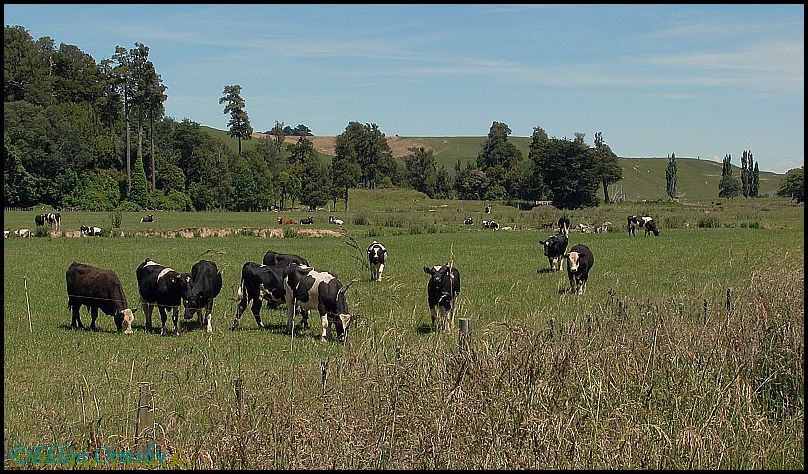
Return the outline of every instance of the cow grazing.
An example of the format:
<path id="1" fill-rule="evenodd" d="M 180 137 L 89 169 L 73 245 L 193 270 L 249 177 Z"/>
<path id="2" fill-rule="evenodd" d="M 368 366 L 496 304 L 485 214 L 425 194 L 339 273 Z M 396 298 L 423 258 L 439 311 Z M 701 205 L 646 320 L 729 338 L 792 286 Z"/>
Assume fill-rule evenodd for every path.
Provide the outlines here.
<path id="1" fill-rule="evenodd" d="M 558 233 L 562 235 L 562 233 L 568 237 L 569 235 L 569 231 L 571 224 L 571 222 L 568 216 L 564 215 L 559 219 L 557 223 L 558 227 Z"/>
<path id="2" fill-rule="evenodd" d="M 185 302 L 186 308 L 184 318 L 187 320 L 192 318 L 195 312 L 198 316 L 198 322 L 200 329 L 204 323 L 207 332 L 212 332 L 212 310 L 214 298 L 218 296 L 222 287 L 222 276 L 215 263 L 207 260 L 201 260 L 192 267 L 190 285 Z"/>
<path id="3" fill-rule="evenodd" d="M 157 306 L 161 316 L 161 335 L 165 334 L 167 318 L 167 308 L 171 308 L 173 313 L 172 318 L 175 334 L 179 335 L 178 320 L 179 307 L 187 296 L 191 279 L 191 275 L 187 273 L 181 273 L 147 259 L 137 267 L 136 274 L 141 301 L 146 318 L 146 331 L 152 330 L 152 314 L 154 306 Z"/>
<path id="4" fill-rule="evenodd" d="M 154 220 L 153 215 L 148 215 L 146 216 L 141 218 L 140 221 L 142 223 L 149 223 L 154 222 Z"/>
<path id="5" fill-rule="evenodd" d="M 645 229 L 645 235 L 652 233 L 658 237 L 660 233 L 651 217 L 647 216 L 638 216 L 632 215 L 627 217 L 627 227 L 629 236 L 634 236 L 636 229 L 641 228 Z"/>
<path id="6" fill-rule="evenodd" d="M 344 225 L 344 221 L 340 219 L 338 219 L 333 216 L 329 216 L 329 223 L 335 224 L 340 226 Z"/>
<path id="7" fill-rule="evenodd" d="M 55 213 L 48 213 L 35 216 L 35 222 L 36 226 L 42 226 L 47 225 L 50 227 L 54 227 L 58 230 L 61 224 L 61 216 L 59 212 Z"/>
<path id="8" fill-rule="evenodd" d="M 19 229 L 15 231 L 14 232 L 15 235 L 19 237 L 26 238 L 31 238 L 33 234 L 30 229 L 25 228 L 23 229 Z"/>
<path id="9" fill-rule="evenodd" d="M 586 245 L 582 244 L 577 244 L 571 248 L 570 252 L 564 255 L 567 265 L 568 276 L 572 292 L 576 292 L 581 296 L 585 291 L 589 273 L 594 263 L 594 258 L 592 253 Z"/>
<path id="10" fill-rule="evenodd" d="M 268 308 L 275 309 L 286 302 L 285 291 L 283 284 L 283 275 L 286 268 L 293 264 L 308 266 L 308 262 L 303 258 L 293 254 L 283 254 L 269 251 L 264 257 L 262 266 L 252 262 L 248 262 L 243 265 L 241 280 L 236 297 L 239 302 L 237 312 L 232 327 L 233 331 L 238 328 L 241 316 L 246 309 L 250 301 L 252 301 L 252 312 L 259 327 L 264 327 L 260 317 L 260 312 L 262 301 L 266 300 Z M 308 310 L 302 310 L 302 326 L 308 329 Z"/>
<path id="11" fill-rule="evenodd" d="M 309 216 L 311 217 L 304 218 L 300 220 L 300 224 L 308 225 L 312 225 L 314 221 L 313 216 Z"/>
<path id="12" fill-rule="evenodd" d="M 473 225 L 474 221 L 473 218 L 466 218 L 464 221 L 464 225 Z"/>
<path id="13" fill-rule="evenodd" d="M 367 251 L 371 274 L 371 281 L 380 281 L 384 268 L 387 256 L 387 249 L 380 243 L 373 241 L 368 248 Z"/>
<path id="14" fill-rule="evenodd" d="M 102 235 L 102 229 L 98 227 L 81 225 L 80 230 L 80 234 L 84 236 L 98 236 Z"/>
<path id="15" fill-rule="evenodd" d="M 351 318 L 345 297 L 346 290 L 357 280 L 353 280 L 345 287 L 337 276 L 331 273 L 317 271 L 311 267 L 292 264 L 284 271 L 283 280 L 287 309 L 287 331 L 293 335 L 293 322 L 296 306 L 309 310 L 316 310 L 320 313 L 322 330 L 321 335 L 321 342 L 326 340 L 331 324 L 335 326 L 337 338 L 343 342 L 346 340 Z"/>
<path id="16" fill-rule="evenodd" d="M 66 278 L 68 301 L 68 308 L 72 308 L 72 315 L 71 326 L 75 328 L 84 328 L 80 318 L 80 306 L 85 305 L 90 309 L 92 320 L 91 318 L 90 330 L 96 330 L 96 322 L 99 308 L 107 315 L 113 316 L 118 332 L 122 331 L 126 334 L 131 334 L 134 315 L 137 309 L 129 309 L 122 285 L 117 275 L 112 271 L 84 264 L 73 262 L 68 268 L 65 274 Z"/>
<path id="17" fill-rule="evenodd" d="M 482 220 L 482 226 L 487 229 L 498 230 L 500 229 L 500 225 L 497 222 L 484 220 L 483 222 Z"/>
<path id="18" fill-rule="evenodd" d="M 461 288 L 460 283 L 460 273 L 457 267 L 448 263 L 441 266 L 423 267 L 425 273 L 431 275 L 427 286 L 428 302 L 430 308 L 431 320 L 431 326 L 433 330 L 448 330 L 453 327 L 454 319 L 453 303 L 460 292 Z"/>
<path id="19" fill-rule="evenodd" d="M 278 224 L 298 224 L 298 221 L 294 219 L 289 218 L 279 217 L 278 220 Z"/>
<path id="20" fill-rule="evenodd" d="M 544 255 L 548 258 L 549 270 L 553 271 L 557 264 L 557 270 L 561 270 L 562 263 L 568 244 L 568 236 L 564 233 L 560 233 L 552 236 L 541 242 L 544 251 Z"/>

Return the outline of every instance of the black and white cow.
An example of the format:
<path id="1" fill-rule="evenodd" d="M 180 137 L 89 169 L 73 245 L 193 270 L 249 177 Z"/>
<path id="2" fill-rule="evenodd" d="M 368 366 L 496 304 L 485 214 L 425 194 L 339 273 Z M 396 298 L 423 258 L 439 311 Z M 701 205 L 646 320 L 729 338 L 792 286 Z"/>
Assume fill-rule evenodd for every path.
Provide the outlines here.
<path id="1" fill-rule="evenodd" d="M 295 263 L 295 264 L 308 266 L 309 265 L 308 261 L 304 258 L 294 254 L 287 254 L 275 252 L 270 250 L 264 256 L 262 262 L 265 265 L 272 267 L 279 267 L 280 269 L 279 275 L 282 277 L 283 271 L 290 263 Z"/>
<path id="2" fill-rule="evenodd" d="M 102 229 L 98 227 L 82 225 L 80 228 L 80 234 L 84 236 L 98 236 L 102 235 Z"/>
<path id="3" fill-rule="evenodd" d="M 173 312 L 172 318 L 175 334 L 179 334 L 178 322 L 179 308 L 183 300 L 187 298 L 191 277 L 189 273 L 181 273 L 147 259 L 137 267 L 136 274 L 141 302 L 146 318 L 146 331 L 152 331 L 152 314 L 154 306 L 157 306 L 161 316 L 161 335 L 165 334 L 167 318 L 167 308 L 171 308 Z"/>
<path id="4" fill-rule="evenodd" d="M 351 318 L 345 297 L 345 293 L 357 279 L 353 280 L 345 287 L 337 276 L 329 272 L 320 272 L 311 267 L 292 264 L 284 272 L 283 279 L 287 309 L 287 331 L 293 335 L 293 323 L 296 306 L 308 310 L 316 310 L 320 313 L 322 330 L 321 341 L 325 341 L 332 323 L 335 327 L 337 338 L 343 342 L 346 340 Z"/>
<path id="5" fill-rule="evenodd" d="M 72 308 L 71 328 L 84 328 L 80 318 L 80 307 L 85 304 L 90 310 L 92 319 L 90 329 L 95 330 L 99 309 L 113 317 L 118 331 L 122 331 L 126 334 L 132 334 L 132 325 L 137 308 L 129 309 L 122 285 L 117 275 L 112 271 L 85 264 L 73 262 L 68 268 L 65 274 L 66 278 L 68 301 L 68 308 Z"/>
<path id="6" fill-rule="evenodd" d="M 313 224 L 314 221 L 313 216 L 309 216 L 311 217 L 308 217 L 300 219 L 300 224 L 309 225 Z"/>
<path id="7" fill-rule="evenodd" d="M 492 207 L 490 205 L 486 205 L 484 209 L 484 213 L 488 214 L 491 213 Z"/>
<path id="8" fill-rule="evenodd" d="M 427 287 L 428 302 L 430 309 L 432 329 L 437 331 L 448 330 L 453 327 L 454 319 L 453 303 L 460 292 L 461 288 L 460 283 L 460 273 L 458 268 L 447 263 L 441 266 L 423 267 L 424 272 L 431 275 Z"/>
<path id="9" fill-rule="evenodd" d="M 568 238 L 569 234 L 569 230 L 571 225 L 570 219 L 565 215 L 558 219 L 558 233 L 566 235 Z"/>
<path id="10" fill-rule="evenodd" d="M 153 215 L 148 215 L 146 216 L 141 218 L 140 221 L 142 223 L 149 223 L 154 222 L 154 220 Z"/>
<path id="11" fill-rule="evenodd" d="M 544 255 L 548 258 L 549 270 L 553 271 L 557 263 L 557 270 L 561 270 L 562 263 L 568 244 L 568 236 L 564 233 L 560 233 L 552 236 L 540 243 L 543 245 Z"/>
<path id="12" fill-rule="evenodd" d="M 23 229 L 19 229 L 15 231 L 14 232 L 15 235 L 19 237 L 26 238 L 30 238 L 33 236 L 33 232 L 29 229 L 25 228 Z"/>
<path id="13" fill-rule="evenodd" d="M 222 286 L 222 275 L 215 263 L 207 260 L 201 260 L 192 266 L 190 285 L 185 302 L 185 311 L 184 318 L 187 320 L 192 318 L 195 312 L 198 316 L 198 324 L 200 329 L 204 323 L 207 332 L 212 332 L 212 309 L 214 300 L 220 293 Z"/>
<path id="14" fill-rule="evenodd" d="M 464 225 L 473 225 L 474 221 L 474 219 L 472 218 L 466 218 L 464 221 Z"/>
<path id="15" fill-rule="evenodd" d="M 652 233 L 658 237 L 660 233 L 651 217 L 647 216 L 638 216 L 632 215 L 627 217 L 627 227 L 629 236 L 634 236 L 637 228 L 642 228 L 646 230 L 645 235 Z"/>
<path id="16" fill-rule="evenodd" d="M 9 238 L 9 237 L 11 233 L 12 232 L 8 230 L 4 230 L 4 238 Z"/>
<path id="17" fill-rule="evenodd" d="M 45 214 L 35 215 L 35 225 L 39 227 L 40 226 L 44 226 L 45 224 L 46 215 Z"/>
<path id="18" fill-rule="evenodd" d="M 344 225 L 344 221 L 340 219 L 338 219 L 333 216 L 329 216 L 329 223 L 335 224 L 340 226 Z"/>
<path id="19" fill-rule="evenodd" d="M 278 308 L 280 304 L 285 303 L 285 294 L 282 279 L 282 271 L 279 275 L 271 266 L 258 264 L 254 262 L 247 262 L 243 265 L 241 278 L 236 297 L 239 302 L 235 318 L 231 329 L 236 330 L 239 326 L 241 316 L 251 301 L 252 305 L 251 310 L 258 326 L 264 327 L 260 317 L 262 301 L 267 300 L 267 306 L 273 309 Z"/>
<path id="20" fill-rule="evenodd" d="M 54 227 L 58 230 L 61 224 L 61 216 L 59 212 L 55 213 L 48 213 L 35 216 L 35 224 L 38 226 L 42 226 L 47 225 L 50 227 Z"/>
<path id="21" fill-rule="evenodd" d="M 581 296 L 585 291 L 589 273 L 594 263 L 594 258 L 592 253 L 586 245 L 582 244 L 577 244 L 571 248 L 570 252 L 564 255 L 567 265 L 567 269 L 571 290 Z"/>
<path id="22" fill-rule="evenodd" d="M 387 255 L 387 249 L 380 243 L 373 241 L 368 248 L 367 251 L 371 274 L 371 281 L 380 281 L 386 261 Z"/>
<path id="23" fill-rule="evenodd" d="M 487 229 L 498 230 L 499 230 L 500 226 L 497 222 L 493 221 L 482 220 L 482 226 Z"/>

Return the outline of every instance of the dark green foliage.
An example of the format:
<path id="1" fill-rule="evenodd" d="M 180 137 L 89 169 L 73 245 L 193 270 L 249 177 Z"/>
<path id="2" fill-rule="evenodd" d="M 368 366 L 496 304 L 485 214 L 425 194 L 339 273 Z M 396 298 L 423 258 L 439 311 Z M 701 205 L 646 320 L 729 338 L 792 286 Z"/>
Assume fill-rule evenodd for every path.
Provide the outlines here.
<path id="1" fill-rule="evenodd" d="M 11 143 L 7 130 L 4 130 L 4 202 L 9 206 L 29 206 L 37 202 L 39 196 L 37 179 L 26 170 L 23 164 L 20 151 L 16 146 Z"/>
<path id="2" fill-rule="evenodd" d="M 732 176 L 731 159 L 731 155 L 726 154 L 722 164 L 722 177 L 719 183 L 719 190 L 718 197 L 729 198 L 740 195 L 740 185 L 737 179 Z"/>
<path id="3" fill-rule="evenodd" d="M 238 157 L 233 176 L 233 187 L 232 210 L 243 211 L 252 211 L 257 209 L 260 205 L 260 199 L 249 162 L 246 157 Z"/>
<path id="4" fill-rule="evenodd" d="M 604 200 L 607 204 L 611 202 L 608 191 L 608 186 L 622 179 L 622 168 L 619 163 L 618 157 L 603 140 L 601 131 L 595 134 L 595 145 L 594 152 L 597 163 L 600 179 L 604 192 Z"/>
<path id="5" fill-rule="evenodd" d="M 308 207 L 310 211 L 323 206 L 327 203 L 330 195 L 330 186 L 329 167 L 320 161 L 316 154 L 312 152 L 305 157 L 303 165 L 300 171 L 300 181 L 301 185 L 300 204 Z M 300 138 L 307 141 L 304 137 Z"/>
<path id="6" fill-rule="evenodd" d="M 66 195 L 64 199 L 64 206 L 92 211 L 108 211 L 117 207 L 120 201 L 120 177 L 116 177 L 114 172 L 104 171 L 89 173 L 82 175 L 80 185 L 72 192 Z"/>
<path id="7" fill-rule="evenodd" d="M 437 192 L 437 187 L 438 171 L 432 149 L 426 149 L 423 147 L 416 148 L 414 147 L 409 149 L 410 153 L 405 159 L 405 169 L 404 174 L 407 184 L 414 189 L 423 193 L 432 198 L 436 196 Z"/>
<path id="8" fill-rule="evenodd" d="M 516 183 L 515 179 L 508 182 L 507 177 L 522 158 L 522 154 L 513 143 L 509 142 L 507 138 L 511 131 L 507 124 L 494 121 L 478 155 L 476 161 L 478 169 L 484 172 L 492 189 L 484 191 L 492 199 L 497 199 L 504 196 L 506 192 L 510 195 L 516 195 L 517 191 L 513 187 Z M 509 183 L 510 187 L 506 190 L 505 188 Z"/>
<path id="9" fill-rule="evenodd" d="M 668 157 L 669 161 L 666 171 L 666 193 L 670 198 L 675 199 L 676 197 L 677 165 L 676 164 L 675 153 L 673 153 Z"/>
<path id="10" fill-rule="evenodd" d="M 144 168 L 141 150 L 138 149 L 137 157 L 132 169 L 132 177 L 131 188 L 127 195 L 127 200 L 137 203 L 141 207 L 149 207 L 149 187 Z"/>
<path id="11" fill-rule="evenodd" d="M 546 140 L 535 140 L 531 143 L 530 158 L 533 162 L 536 169 L 540 172 L 544 183 L 550 190 L 553 204 L 560 209 L 573 209 L 589 206 L 595 206 L 599 203 L 596 194 L 601 176 L 599 172 L 600 168 L 594 150 L 589 148 L 580 140 L 576 142 L 564 139 L 553 138 Z"/>
<path id="12" fill-rule="evenodd" d="M 759 187 L 760 183 L 759 172 L 758 162 L 755 162 L 752 174 L 752 179 L 750 191 L 750 197 L 759 197 Z"/>
<path id="13" fill-rule="evenodd" d="M 804 201 L 804 167 L 802 167 L 789 170 L 786 175 L 782 180 L 777 195 L 783 197 L 788 197 L 799 203 Z"/>
<path id="14" fill-rule="evenodd" d="M 246 104 L 244 100 L 241 96 L 241 85 L 231 85 L 224 88 L 223 92 L 225 95 L 219 99 L 219 104 L 226 103 L 223 114 L 230 113 L 230 119 L 228 123 L 230 136 L 238 138 L 238 154 L 240 155 L 242 150 L 241 143 L 241 139 L 250 139 L 253 131 L 250 122 L 248 114 L 244 109 Z"/>

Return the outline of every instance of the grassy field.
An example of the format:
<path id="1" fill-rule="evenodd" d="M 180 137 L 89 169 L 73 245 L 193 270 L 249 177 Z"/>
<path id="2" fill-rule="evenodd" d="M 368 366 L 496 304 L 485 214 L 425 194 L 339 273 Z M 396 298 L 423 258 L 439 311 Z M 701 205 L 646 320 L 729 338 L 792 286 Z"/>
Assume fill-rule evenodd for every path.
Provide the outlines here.
<path id="1" fill-rule="evenodd" d="M 348 220 L 344 238 L 266 238 L 238 235 L 219 238 L 11 238 L 4 241 L 4 421 L 11 444 L 27 446 L 57 444 L 76 451 L 133 450 L 139 381 L 153 384 L 158 449 L 194 467 L 238 468 L 707 468 L 804 468 L 804 208 L 782 200 L 732 201 L 703 208 L 678 205 L 608 206 L 571 213 L 573 222 L 612 220 L 618 230 L 608 234 L 571 234 L 570 244 L 587 243 L 596 258 L 585 296 L 570 295 L 565 272 L 549 272 L 538 242 L 550 233 L 537 227 L 561 214 L 549 208 L 521 211 L 495 204 L 492 217 L 518 230 L 494 232 L 459 224 L 466 215 L 483 218 L 481 202 L 433 201 L 410 191 L 352 191 L 351 213 L 335 213 Z M 212 335 L 191 326 L 178 337 L 144 333 L 142 311 L 137 313 L 132 337 L 115 333 L 111 317 L 99 315 L 99 332 L 70 330 L 63 272 L 73 260 L 112 269 L 120 276 L 131 307 L 138 302 L 134 270 L 146 257 L 185 272 L 204 255 L 223 268 L 224 287 L 214 306 Z M 269 249 L 305 256 L 315 268 L 336 272 L 344 282 L 360 277 L 346 296 L 356 320 L 346 345 L 318 342 L 316 329 L 299 332 L 294 339 L 285 334 L 285 310 L 261 310 L 267 329 L 259 330 L 250 314 L 243 315 L 239 332 L 229 331 L 234 312 L 233 296 L 244 261 L 259 261 Z M 424 266 L 451 260 L 461 270 L 462 286 L 456 317 L 470 318 L 473 331 L 470 350 L 458 351 L 457 333 L 430 333 Z M 160 213 L 154 225 L 159 228 L 271 226 L 276 213 Z M 661 223 L 661 237 L 626 237 L 625 215 L 647 211 Z M 382 242 L 391 254 L 382 282 L 371 282 L 363 251 L 374 239 Z M 65 228 L 108 219 L 107 213 L 64 213 Z M 246 413 L 240 422 L 232 385 L 238 377 L 245 383 Z M 5 212 L 5 228 L 33 220 L 33 213 Z M 132 232 L 145 225 L 126 214 L 122 228 Z M 697 221 L 716 214 L 720 227 L 698 228 Z M 727 288 L 733 288 L 733 309 L 725 310 Z"/>

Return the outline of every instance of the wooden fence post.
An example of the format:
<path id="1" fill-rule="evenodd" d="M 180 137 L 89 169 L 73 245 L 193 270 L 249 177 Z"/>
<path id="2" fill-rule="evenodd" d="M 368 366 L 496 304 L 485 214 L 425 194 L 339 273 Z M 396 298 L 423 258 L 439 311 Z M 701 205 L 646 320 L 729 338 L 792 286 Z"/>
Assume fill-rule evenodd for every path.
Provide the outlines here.
<path id="1" fill-rule="evenodd" d="M 154 437 L 154 409 L 151 383 L 142 381 L 139 385 L 139 400 L 137 414 L 137 425 L 135 433 L 135 442 L 138 452 L 146 452 L 150 442 Z"/>
<path id="2" fill-rule="evenodd" d="M 705 299 L 703 301 L 703 322 L 705 325 L 707 321 L 708 311 L 708 301 L 709 300 Z"/>
<path id="3" fill-rule="evenodd" d="M 469 349 L 470 339 L 470 331 L 471 331 L 469 318 L 459 318 L 459 337 L 458 339 L 459 349 L 461 352 L 465 352 Z"/>
<path id="4" fill-rule="evenodd" d="M 726 308 L 727 312 L 731 312 L 734 308 L 733 301 L 733 290 L 731 287 L 726 289 Z"/>

